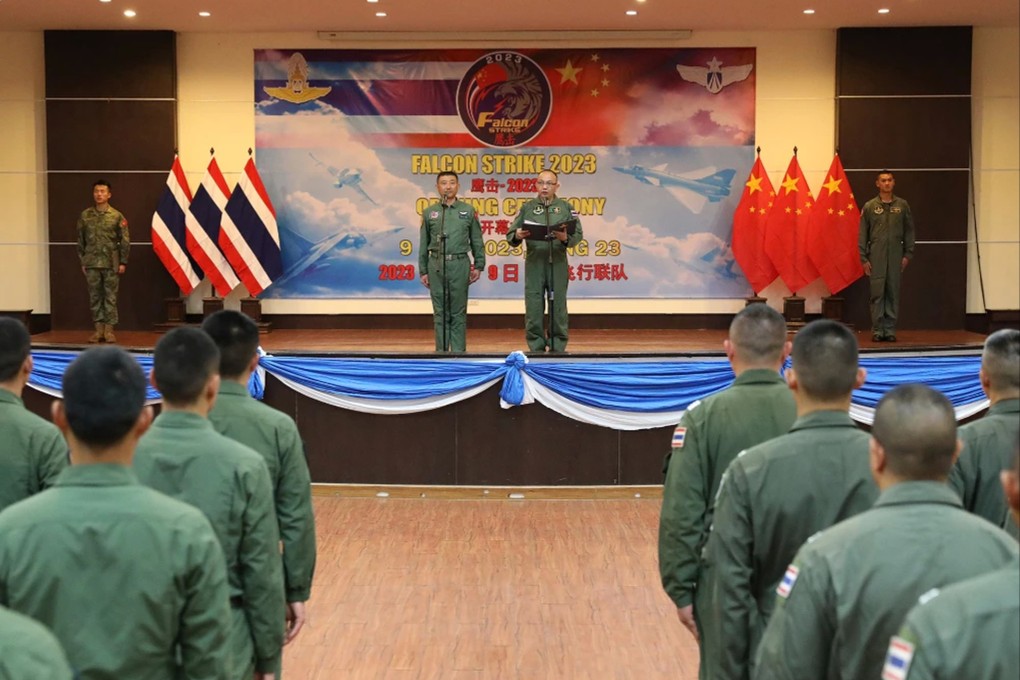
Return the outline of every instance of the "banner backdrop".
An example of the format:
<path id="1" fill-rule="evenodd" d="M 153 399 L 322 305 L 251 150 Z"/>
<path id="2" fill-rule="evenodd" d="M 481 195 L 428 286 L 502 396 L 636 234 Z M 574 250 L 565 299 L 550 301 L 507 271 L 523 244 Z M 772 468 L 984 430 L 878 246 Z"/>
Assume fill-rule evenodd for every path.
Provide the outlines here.
<path id="1" fill-rule="evenodd" d="M 504 237 L 521 204 L 536 194 L 536 174 L 545 168 L 559 173 L 559 195 L 569 201 L 581 220 L 586 238 L 570 254 L 570 298 L 635 298 L 744 297 L 751 291 L 730 250 L 733 213 L 755 154 L 755 52 L 754 48 L 692 49 L 320 50 L 256 50 L 255 55 L 256 140 L 260 172 L 278 215 L 284 273 L 263 295 L 272 298 L 425 297 L 416 268 L 421 213 L 436 197 L 436 173 L 448 169 L 460 174 L 460 197 L 476 207 L 486 241 L 487 263 L 482 279 L 471 287 L 471 298 L 515 298 L 523 296 L 523 251 L 511 247 Z"/>

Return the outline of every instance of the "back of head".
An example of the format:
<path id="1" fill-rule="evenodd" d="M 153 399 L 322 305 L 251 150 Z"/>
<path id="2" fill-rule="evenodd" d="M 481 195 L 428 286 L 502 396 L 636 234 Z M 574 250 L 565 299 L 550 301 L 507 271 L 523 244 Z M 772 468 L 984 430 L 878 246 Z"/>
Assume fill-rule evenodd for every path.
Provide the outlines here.
<path id="1" fill-rule="evenodd" d="M 771 367 L 782 359 L 786 338 L 786 321 L 780 313 L 763 303 L 754 303 L 746 307 L 737 314 L 731 323 L 729 330 L 729 339 L 738 358 L 745 363 L 757 367 Z"/>
<path id="2" fill-rule="evenodd" d="M 257 325 L 246 315 L 236 310 L 220 310 L 209 317 L 202 323 L 202 330 L 210 336 L 220 351 L 219 373 L 225 378 L 234 379 L 242 376 L 248 368 L 257 351 L 259 343 L 259 335 Z"/>
<path id="3" fill-rule="evenodd" d="M 116 444 L 130 432 L 145 405 L 146 389 L 145 375 L 137 361 L 124 350 L 114 347 L 88 349 L 73 361 L 63 375 L 62 382 L 64 409 L 69 426 L 75 437 L 86 445 L 102 448 Z"/>
<path id="4" fill-rule="evenodd" d="M 212 339 L 204 332 L 196 328 L 181 327 L 168 332 L 155 346 L 153 361 L 153 375 L 156 386 L 167 403 L 172 406 L 187 406 L 197 402 L 210 378 L 218 373 L 219 353 Z"/>
<path id="5" fill-rule="evenodd" d="M 923 385 L 900 385 L 884 395 L 877 407 L 871 434 L 885 451 L 888 469 L 892 473 L 904 480 L 945 480 L 953 464 L 957 441 L 957 428 L 954 410 L 948 399 L 939 392 Z"/>
<path id="6" fill-rule="evenodd" d="M 21 322 L 15 319 L 7 317 L 0 317 L 0 382 L 7 382 L 17 376 L 29 354 L 31 349 L 31 338 L 29 332 Z"/>
<path id="7" fill-rule="evenodd" d="M 794 340 L 791 356 L 798 383 L 807 396 L 820 401 L 833 401 L 845 398 L 851 393 L 855 385 L 858 368 L 858 345 L 854 334 L 844 325 L 835 321 L 824 319 L 811 322 L 798 332 Z"/>
<path id="8" fill-rule="evenodd" d="M 1020 330 L 1012 329 L 1002 329 L 990 335 L 985 341 L 982 356 L 982 367 L 992 389 L 999 393 L 1012 394 L 1020 394 Z"/>

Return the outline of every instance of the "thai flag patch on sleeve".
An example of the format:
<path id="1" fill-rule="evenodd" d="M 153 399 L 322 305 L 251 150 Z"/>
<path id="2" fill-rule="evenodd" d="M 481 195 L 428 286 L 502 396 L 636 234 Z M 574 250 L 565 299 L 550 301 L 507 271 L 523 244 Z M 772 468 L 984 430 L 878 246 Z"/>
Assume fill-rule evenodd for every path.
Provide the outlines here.
<path id="1" fill-rule="evenodd" d="M 799 569 L 795 565 L 791 564 L 786 571 L 776 590 L 777 593 L 780 597 L 787 598 L 792 590 L 796 582 L 799 573 Z"/>
<path id="2" fill-rule="evenodd" d="M 914 645 L 897 636 L 892 636 L 882 673 L 882 680 L 906 680 L 914 652 Z"/>
<path id="3" fill-rule="evenodd" d="M 672 439 L 672 449 L 678 449 L 683 448 L 686 434 L 686 427 L 681 426 L 677 426 L 674 431 Z"/>

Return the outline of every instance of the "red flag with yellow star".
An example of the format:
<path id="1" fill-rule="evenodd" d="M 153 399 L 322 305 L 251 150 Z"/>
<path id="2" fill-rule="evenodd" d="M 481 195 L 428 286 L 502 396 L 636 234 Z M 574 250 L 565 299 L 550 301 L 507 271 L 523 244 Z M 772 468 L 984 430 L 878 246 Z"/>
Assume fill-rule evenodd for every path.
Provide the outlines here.
<path id="1" fill-rule="evenodd" d="M 801 170 L 795 152 L 779 189 L 766 223 L 765 250 L 785 284 L 795 293 L 819 277 L 819 273 L 807 253 L 808 222 L 814 201 L 809 188 Z"/>
<path id="2" fill-rule="evenodd" d="M 808 254 L 832 295 L 837 293 L 864 275 L 858 252 L 858 234 L 860 213 L 839 156 L 836 153 L 809 220 Z"/>
<path id="3" fill-rule="evenodd" d="M 733 218 L 732 247 L 733 253 L 740 267 L 756 295 L 774 281 L 778 275 L 778 271 L 765 252 L 765 227 L 769 211 L 775 198 L 775 193 L 759 155 L 750 173 Z"/>

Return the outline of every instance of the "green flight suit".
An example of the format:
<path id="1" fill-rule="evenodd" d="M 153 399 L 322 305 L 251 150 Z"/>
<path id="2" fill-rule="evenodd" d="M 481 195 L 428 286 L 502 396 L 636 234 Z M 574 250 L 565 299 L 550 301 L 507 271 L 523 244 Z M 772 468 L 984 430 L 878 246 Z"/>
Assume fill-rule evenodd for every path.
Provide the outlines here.
<path id="1" fill-rule="evenodd" d="M 960 455 L 949 476 L 949 485 L 961 498 L 965 509 L 989 520 L 998 526 L 1015 531 L 1016 527 L 1009 519 L 1009 515 L 1000 480 L 1000 472 L 1010 467 L 1020 427 L 1020 399 L 1000 400 L 992 405 L 984 417 L 959 428 L 958 435 L 964 445 Z"/>
<path id="2" fill-rule="evenodd" d="M 303 602 L 309 599 L 316 559 L 316 545 L 315 524 L 311 496 L 310 476 L 301 438 L 296 425 L 289 416 L 251 397 L 245 386 L 229 380 L 222 380 L 219 393 L 209 417 L 216 431 L 249 447 L 262 455 L 267 465 L 273 489 L 275 508 L 283 550 L 284 576 L 287 602 Z"/>
<path id="3" fill-rule="evenodd" d="M 111 206 L 104 212 L 91 207 L 82 212 L 77 223 L 77 251 L 87 280 L 91 313 L 95 323 L 114 325 L 118 323 L 117 297 L 119 289 L 118 267 L 127 263 L 130 252 L 130 240 L 127 221 L 123 214 Z"/>
<path id="4" fill-rule="evenodd" d="M 777 592 L 776 606 L 761 640 L 754 677 L 762 680 L 847 679 L 880 678 L 889 641 L 922 593 L 1005 567 L 1018 557 L 1018 546 L 1005 532 L 963 510 L 957 495 L 940 482 L 911 481 L 895 485 L 883 491 L 872 509 L 823 531 L 803 546 L 788 569 Z"/>
<path id="5" fill-rule="evenodd" d="M 26 409 L 21 398 L 6 390 L 0 388 L 0 441 L 3 445 L 0 449 L 0 511 L 14 503 L 51 486 L 55 478 L 68 464 L 68 451 L 66 442 L 56 426 Z"/>
<path id="6" fill-rule="evenodd" d="M 555 239 L 546 241 L 527 239 L 525 259 L 525 320 L 526 340 L 530 351 L 543 353 L 547 349 L 557 352 L 566 351 L 569 335 L 569 326 L 567 306 L 567 291 L 570 277 L 567 249 L 575 246 L 584 238 L 579 218 L 573 235 L 569 235 L 566 243 Z M 517 230 L 523 228 L 525 220 L 553 226 L 576 218 L 569 203 L 561 198 L 555 198 L 547 205 L 538 199 L 532 199 L 524 203 L 507 233 L 507 240 L 516 247 L 523 241 L 517 237 Z M 552 328 L 545 329 L 544 319 L 547 297 L 552 292 Z"/>
<path id="7" fill-rule="evenodd" d="M 870 303 L 873 333 L 884 338 L 895 337 L 898 313 L 902 258 L 912 259 L 915 245 L 915 230 L 910 206 L 904 199 L 893 196 L 891 203 L 884 203 L 879 196 L 867 201 L 862 209 L 859 227 L 859 254 L 862 263 L 870 263 L 872 271 L 870 277 Z"/>
<path id="8" fill-rule="evenodd" d="M 728 467 L 721 482 L 715 504 L 714 522 L 706 545 L 703 583 L 708 592 L 709 610 L 701 613 L 701 624 L 710 645 L 719 650 L 718 667 L 712 678 L 748 679 L 755 652 L 774 605 L 776 587 L 800 546 L 813 534 L 871 507 L 880 494 L 869 466 L 869 435 L 858 428 L 845 411 L 815 411 L 797 419 L 789 433 L 742 452 Z"/>
<path id="9" fill-rule="evenodd" d="M 899 670 L 907 680 L 955 680 L 967 678 L 986 680 L 1016 680 L 1020 666 L 1020 560 L 1005 568 L 955 584 L 921 598 L 921 602 L 912 609 L 898 635 L 898 642 L 909 650 L 909 658 L 904 658 L 903 647 L 894 655 L 892 643 L 885 667 Z"/>
<path id="10" fill-rule="evenodd" d="M 195 414 L 180 412 L 162 412 L 140 441 L 134 458 L 134 467 L 141 481 L 155 489 L 199 508 L 211 523 L 221 544 L 226 561 L 232 608 L 231 645 L 235 666 L 232 678 L 250 680 L 253 671 L 276 672 L 280 669 L 286 612 L 277 520 L 274 513 L 272 489 L 266 464 L 260 455 L 243 445 L 216 432 L 209 420 Z"/>
<path id="11" fill-rule="evenodd" d="M 659 571 L 664 589 L 678 608 L 693 604 L 696 620 L 700 623 L 700 611 L 708 605 L 703 599 L 706 591 L 700 587 L 702 550 L 712 523 L 716 493 L 724 470 L 740 451 L 787 432 L 795 420 L 796 408 L 792 394 L 778 372 L 768 369 L 749 369 L 738 375 L 730 387 L 688 407 L 674 435 L 674 447 L 668 457 L 658 540 Z M 716 654 L 701 644 L 702 671 L 700 677 L 710 677 L 709 666 Z"/>
<path id="12" fill-rule="evenodd" d="M 462 352 L 466 351 L 466 328 L 469 276 L 472 268 L 482 273 L 485 266 L 485 248 L 480 225 L 476 212 L 470 204 L 456 199 L 452 204 L 434 203 L 424 210 L 421 223 L 418 267 L 421 275 L 428 275 L 430 295 L 433 307 L 436 351 Z"/>
<path id="13" fill-rule="evenodd" d="M 30 618 L 0 607 L 0 677 L 4 680 L 72 680 L 73 674 L 63 650 L 52 633 L 39 623 Z"/>
<path id="14" fill-rule="evenodd" d="M 73 669 L 85 680 L 139 679 L 152 680 L 221 680 L 229 675 L 232 661 L 227 643 L 230 620 L 227 574 L 222 553 L 209 521 L 194 508 L 141 485 L 131 468 L 115 464 L 72 465 L 61 473 L 53 487 L 0 512 L 0 603 L 47 626 L 60 642 Z"/>

